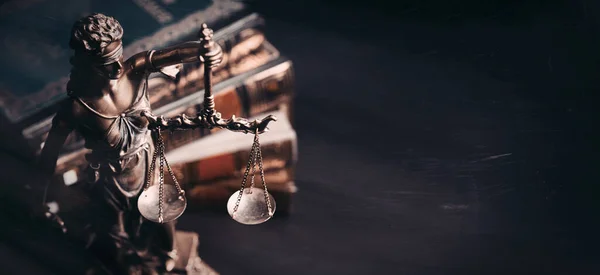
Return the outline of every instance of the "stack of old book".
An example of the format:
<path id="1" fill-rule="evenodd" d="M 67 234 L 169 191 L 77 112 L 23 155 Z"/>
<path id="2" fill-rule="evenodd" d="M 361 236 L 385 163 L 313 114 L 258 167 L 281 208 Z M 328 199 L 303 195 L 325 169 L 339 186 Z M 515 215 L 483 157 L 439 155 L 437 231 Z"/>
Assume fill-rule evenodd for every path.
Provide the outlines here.
<path id="1" fill-rule="evenodd" d="M 224 58 L 222 65 L 213 71 L 213 91 L 217 109 L 225 119 L 232 116 L 254 119 L 273 114 L 279 119 L 270 124 L 268 132 L 261 135 L 262 152 L 267 183 L 277 202 L 277 214 L 289 213 L 292 194 L 297 190 L 293 181 L 297 154 L 296 135 L 292 121 L 293 86 L 294 80 L 292 63 L 269 42 L 263 32 L 264 21 L 259 15 L 249 12 L 238 1 L 124 1 L 122 5 L 98 5 L 102 9 L 71 11 L 67 9 L 88 8 L 90 6 L 64 7 L 63 14 L 70 14 L 69 20 L 61 20 L 62 27 L 70 26 L 79 15 L 91 12 L 100 12 L 115 17 L 124 27 L 124 57 L 144 50 L 160 48 L 195 39 L 201 24 L 206 22 L 215 32 L 214 39 L 223 48 Z M 219 209 L 225 213 L 226 201 L 232 193 L 239 189 L 252 144 L 253 135 L 214 129 L 197 129 L 164 133 L 167 157 L 177 177 L 187 193 L 190 209 Z M 59 102 L 66 98 L 65 87 L 68 77 L 68 48 L 59 50 L 63 59 L 59 65 L 49 68 L 41 79 L 49 81 L 35 87 L 35 82 L 3 80 L 0 84 L 1 109 L 12 122 L 19 126 L 32 147 L 39 152 L 50 128 L 53 115 Z M 171 78 L 158 73 L 150 77 L 148 89 L 154 114 L 168 117 L 180 114 L 194 115 L 201 110 L 203 101 L 203 67 L 199 62 L 181 66 L 177 77 Z M 86 199 L 76 195 L 86 178 L 84 171 L 86 167 L 85 154 L 89 152 L 83 146 L 83 139 L 74 133 L 69 136 L 59 158 L 53 186 L 50 190 L 50 199 L 59 202 L 60 212 L 76 209 Z M 0 27 L 10 31 L 1 35 L 5 42 L 10 35 L 21 37 L 37 37 L 31 33 L 43 33 L 46 27 L 36 24 L 37 30 L 28 30 L 18 35 L 16 29 Z M 25 64 L 20 72 L 28 72 L 30 77 L 36 77 L 31 72 L 41 73 L 39 68 Z M 123 5 L 137 6 L 137 18 L 134 12 L 123 13 Z M 42 14 L 54 5 L 44 8 L 45 3 L 35 3 L 41 11 L 33 10 Z M 10 61 L 9 53 L 2 51 L 2 62 Z M 8 20 L 19 21 L 18 13 L 7 13 L 15 17 Z M 52 41 L 64 46 L 68 41 Z M 32 50 L 31 54 L 44 55 Z M 59 77 L 49 80 L 48 75 Z"/>

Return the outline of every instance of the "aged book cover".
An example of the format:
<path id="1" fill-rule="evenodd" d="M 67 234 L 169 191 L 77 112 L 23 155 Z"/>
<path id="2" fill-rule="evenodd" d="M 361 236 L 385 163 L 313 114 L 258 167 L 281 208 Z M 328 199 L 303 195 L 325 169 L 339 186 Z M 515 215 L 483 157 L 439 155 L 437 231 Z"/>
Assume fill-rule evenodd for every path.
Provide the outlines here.
<path id="1" fill-rule="evenodd" d="M 188 0 L 168 1 L 146 0 L 83 0 L 79 1 L 57 0 L 36 1 L 28 0 L 10 1 L 0 7 L 2 21 L 0 25 L 0 39 L 10 43 L 3 43 L 0 53 L 0 63 L 11 67 L 0 81 L 0 109 L 11 122 L 18 124 L 23 128 L 54 113 L 56 104 L 66 97 L 65 89 L 70 69 L 69 59 L 72 51 L 68 47 L 69 33 L 73 23 L 81 17 L 92 12 L 99 12 L 118 18 L 124 29 L 124 56 L 128 57 L 134 53 L 149 49 L 163 47 L 195 36 L 204 21 L 217 31 L 226 25 L 239 19 L 247 12 L 240 1 L 228 0 Z"/>

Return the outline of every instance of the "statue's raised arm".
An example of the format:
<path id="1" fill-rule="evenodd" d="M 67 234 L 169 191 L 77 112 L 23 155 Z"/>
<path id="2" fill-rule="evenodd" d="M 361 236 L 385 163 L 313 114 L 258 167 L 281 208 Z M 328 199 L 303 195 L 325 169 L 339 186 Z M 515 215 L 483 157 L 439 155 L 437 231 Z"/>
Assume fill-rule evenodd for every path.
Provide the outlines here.
<path id="1" fill-rule="evenodd" d="M 142 112 L 142 115 L 148 119 L 149 123 L 148 127 L 151 129 L 166 129 L 171 130 L 184 129 L 205 128 L 209 129 L 216 128 L 222 128 L 232 131 L 248 133 L 262 133 L 266 131 L 269 123 L 276 120 L 275 116 L 269 115 L 262 119 L 251 121 L 245 118 L 237 118 L 234 116 L 228 119 L 221 118 L 221 114 L 215 109 L 214 97 L 212 93 L 212 69 L 215 64 L 220 64 L 220 59 L 216 62 L 204 62 L 204 84 L 205 90 L 204 97 L 203 110 L 195 116 L 188 116 L 184 114 L 178 115 L 171 118 L 165 118 L 162 116 L 156 116 L 148 111 Z M 200 42 L 199 55 L 204 61 L 213 59 L 220 56 L 222 57 L 222 52 L 219 45 L 213 41 L 213 31 L 203 24 L 200 33 Z"/>

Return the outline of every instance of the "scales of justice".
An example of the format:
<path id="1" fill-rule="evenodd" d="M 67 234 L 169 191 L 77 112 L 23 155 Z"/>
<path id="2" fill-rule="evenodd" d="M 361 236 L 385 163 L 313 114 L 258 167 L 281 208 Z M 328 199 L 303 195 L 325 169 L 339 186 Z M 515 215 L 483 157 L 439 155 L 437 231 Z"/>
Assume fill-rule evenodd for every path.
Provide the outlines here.
<path id="1" fill-rule="evenodd" d="M 85 139 L 86 147 L 92 151 L 86 157 L 89 164 L 89 195 L 97 207 L 92 210 L 97 217 L 92 222 L 93 240 L 89 240 L 89 248 L 110 270 L 110 274 L 160 274 L 158 270 L 169 273 L 178 257 L 174 221 L 184 213 L 187 204 L 186 197 L 166 158 L 162 132 L 200 128 L 219 128 L 254 135 L 254 140 L 239 191 L 232 194 L 226 206 L 230 216 L 239 223 L 250 225 L 263 223 L 272 217 L 276 208 L 275 201 L 268 191 L 263 170 L 259 135 L 267 131 L 268 124 L 277 118 L 270 116 L 254 121 L 233 117 L 226 119 L 216 110 L 212 89 L 212 69 L 220 65 L 223 54 L 219 45 L 213 41 L 213 31 L 204 23 L 199 32 L 199 40 L 187 42 L 164 49 L 141 52 L 124 61 L 122 41 L 123 30 L 117 19 L 96 13 L 82 18 L 73 25 L 70 44 L 75 53 L 70 61 L 73 66 L 67 89 L 70 100 L 57 112 L 40 157 L 43 172 L 49 176 L 53 174 L 58 153 L 70 131 L 78 131 Z M 204 62 L 204 108 L 195 116 L 179 115 L 168 118 L 152 114 L 147 91 L 148 75 L 156 72 L 166 74 L 165 70 L 181 63 Z M 46 217 L 59 225 L 66 232 L 64 224 L 58 215 L 46 211 Z M 143 261 L 157 258 L 159 263 L 148 268 Z M 255 174 L 260 174 L 261 186 L 255 186 Z M 165 182 L 165 169 L 169 175 L 171 183 Z"/>
<path id="2" fill-rule="evenodd" d="M 230 215 L 234 220 L 243 224 L 259 224 L 265 222 L 273 216 L 275 209 L 275 201 L 268 191 L 265 179 L 259 139 L 259 134 L 264 133 L 269 122 L 277 120 L 274 116 L 268 116 L 260 120 L 256 120 L 251 122 L 244 118 L 236 118 L 222 119 L 220 113 L 216 111 L 212 93 L 211 66 L 205 63 L 204 76 L 205 91 L 204 96 L 204 109 L 195 116 L 191 117 L 184 114 L 171 118 L 158 117 L 145 110 L 140 114 L 149 120 L 149 127 L 152 131 L 156 147 L 148 173 L 145 187 L 138 201 L 138 208 L 141 214 L 147 219 L 154 222 L 163 223 L 177 219 L 184 211 L 186 207 L 185 193 L 180 186 L 165 157 L 165 148 L 160 129 L 176 130 L 181 129 L 191 129 L 200 127 L 209 129 L 219 128 L 246 133 L 253 133 L 255 136 L 250 155 L 244 174 L 240 190 L 232 195 L 228 201 L 227 208 Z M 209 55 L 213 57 L 222 55 L 221 49 L 212 39 L 213 31 L 203 24 L 200 32 L 202 36 L 200 42 L 200 55 L 205 61 Z M 254 186 L 254 177 L 258 165 L 263 189 Z M 174 184 L 164 185 L 164 169 L 165 165 L 171 177 Z M 157 159 L 159 159 L 159 172 L 158 183 L 152 181 Z M 251 183 L 249 187 L 245 187 L 250 174 L 251 176 Z"/>

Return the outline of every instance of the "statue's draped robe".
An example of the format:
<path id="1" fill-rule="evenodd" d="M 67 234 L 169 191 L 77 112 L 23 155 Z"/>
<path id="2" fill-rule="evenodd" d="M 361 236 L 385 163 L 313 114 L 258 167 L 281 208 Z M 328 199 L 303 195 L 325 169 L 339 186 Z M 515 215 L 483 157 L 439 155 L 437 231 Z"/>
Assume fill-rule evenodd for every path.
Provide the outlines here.
<path id="1" fill-rule="evenodd" d="M 75 123 L 75 129 L 85 138 L 85 147 L 92 150 L 86 157 L 89 164 L 88 172 L 89 178 L 88 182 L 93 214 L 91 248 L 108 261 L 126 261 L 130 263 L 140 259 L 136 252 L 150 250 L 150 252 L 166 258 L 168 253 L 173 250 L 174 222 L 163 224 L 154 223 L 144 219 L 137 208 L 137 200 L 145 183 L 154 148 L 147 120 L 140 115 L 143 110 L 150 110 L 149 98 L 147 93 L 148 73 L 146 73 L 136 92 L 134 103 L 119 115 L 109 116 L 101 113 L 89 106 L 84 100 L 69 93 L 71 97 L 87 109 L 91 115 L 111 121 L 110 127 L 106 130 L 79 122 Z"/>

